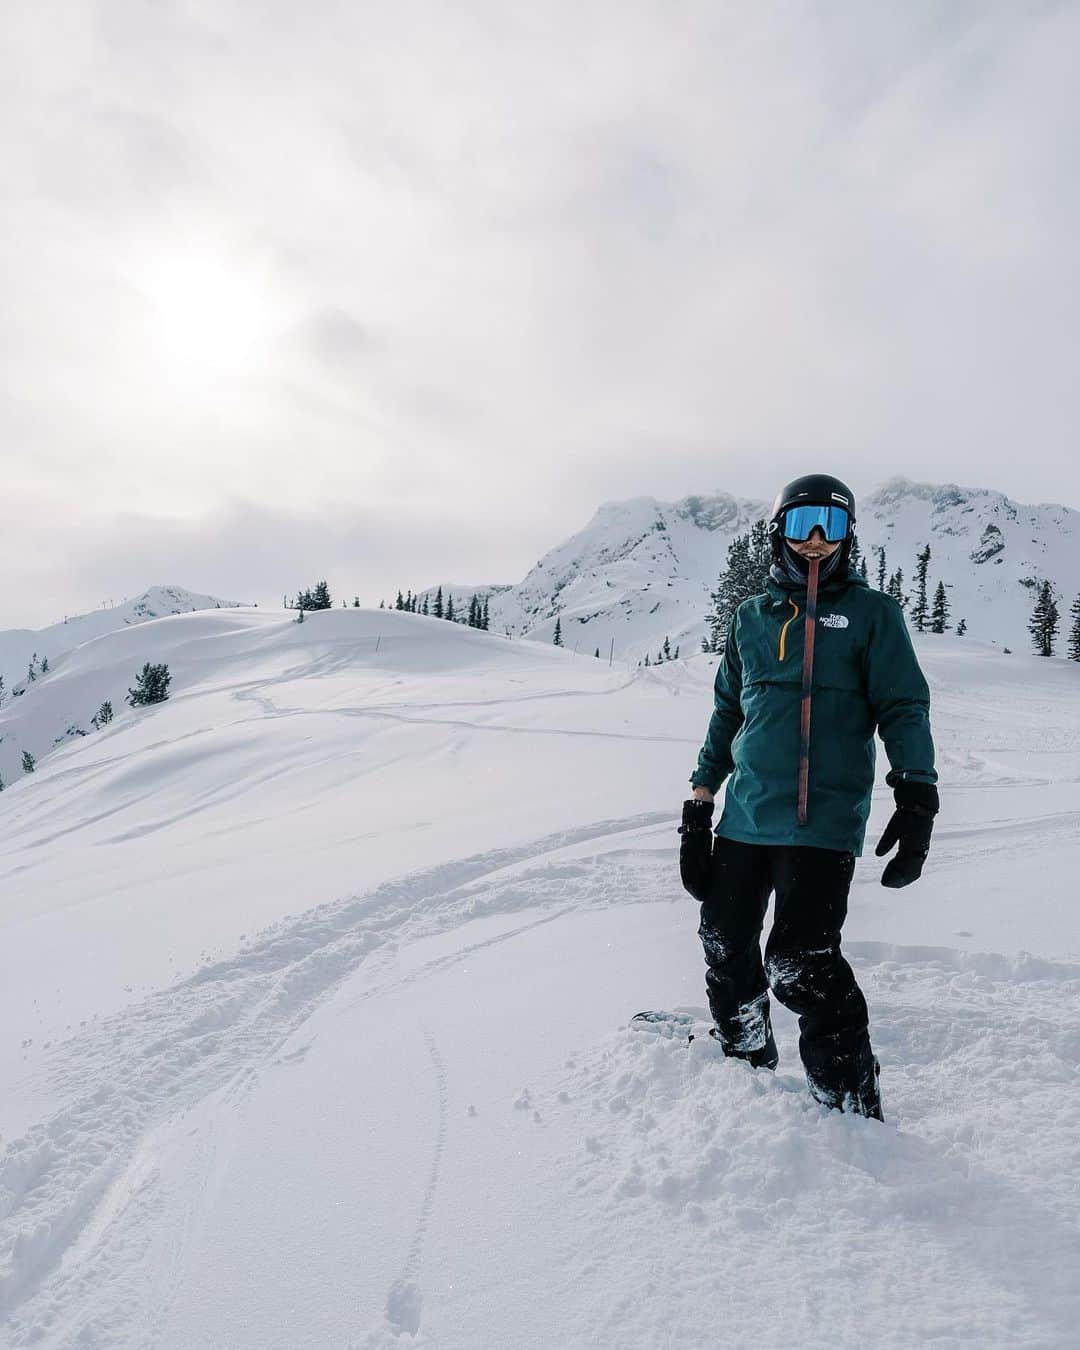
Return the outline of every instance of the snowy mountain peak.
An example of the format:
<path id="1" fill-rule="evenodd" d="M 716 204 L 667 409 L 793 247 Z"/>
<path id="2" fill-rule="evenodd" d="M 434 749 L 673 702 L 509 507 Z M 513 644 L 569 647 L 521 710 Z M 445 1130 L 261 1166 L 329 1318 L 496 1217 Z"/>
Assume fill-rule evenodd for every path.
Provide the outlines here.
<path id="1" fill-rule="evenodd" d="M 549 641 L 559 617 L 563 642 L 574 650 L 614 652 L 635 662 L 656 653 L 666 637 L 686 655 L 699 649 L 711 592 L 726 561 L 728 544 L 771 513 L 771 503 L 718 491 L 666 503 L 647 496 L 603 504 L 583 528 L 541 558 L 521 582 L 491 597 L 491 628 Z M 931 544 L 930 590 L 944 582 L 953 623 L 964 617 L 971 635 L 1026 649 L 1032 586 L 1049 578 L 1067 604 L 1080 586 L 1080 513 L 1058 504 L 1024 506 L 997 490 L 918 482 L 896 475 L 864 496 L 857 485 L 859 541 L 868 562 L 870 584 L 876 584 L 881 549 L 888 575 L 900 568 L 910 588 L 919 549 Z"/>
<path id="2" fill-rule="evenodd" d="M 0 632 L 0 675 L 11 690 L 27 675 L 28 666 L 35 654 L 54 665 L 59 658 L 85 642 L 129 626 L 176 614 L 209 609 L 236 608 L 241 602 L 228 601 L 173 585 L 154 585 L 136 597 L 80 615 L 71 616 L 43 629 L 13 629 Z"/>

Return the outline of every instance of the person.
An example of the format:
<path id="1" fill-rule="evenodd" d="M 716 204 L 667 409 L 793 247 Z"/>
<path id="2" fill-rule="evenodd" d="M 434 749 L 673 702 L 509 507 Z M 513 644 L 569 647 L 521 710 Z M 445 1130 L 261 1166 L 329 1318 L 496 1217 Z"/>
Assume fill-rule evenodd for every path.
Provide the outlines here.
<path id="1" fill-rule="evenodd" d="M 872 588 L 850 565 L 856 506 L 853 492 L 836 477 L 814 473 L 786 485 L 776 498 L 769 527 L 773 560 L 764 592 L 744 601 L 734 613 L 714 682 L 714 707 L 679 827 L 682 884 L 698 902 L 712 1029 L 725 1054 L 771 1070 L 779 1062 L 770 1019 L 769 992 L 799 1017 L 799 1050 L 811 1093 L 824 1106 L 882 1120 L 878 1062 L 871 1049 L 866 1001 L 840 948 L 855 860 L 862 852 L 875 772 L 875 730 L 884 742 L 896 808 L 875 850 L 880 857 L 899 845 L 880 878 L 886 887 L 904 887 L 920 877 L 939 804 L 929 712 L 929 694 L 898 601 Z M 760 939 L 770 894 L 775 894 L 774 921 L 762 958 Z M 712 830 L 715 793 L 726 782 L 722 815 Z"/>

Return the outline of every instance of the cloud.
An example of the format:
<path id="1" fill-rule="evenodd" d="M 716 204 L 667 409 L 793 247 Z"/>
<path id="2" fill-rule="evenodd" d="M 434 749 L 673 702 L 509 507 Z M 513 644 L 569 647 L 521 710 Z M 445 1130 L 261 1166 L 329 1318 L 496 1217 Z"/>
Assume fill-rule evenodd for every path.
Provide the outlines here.
<path id="1" fill-rule="evenodd" d="M 1080 407 L 1074 372 L 1078 333 L 1075 155 L 1080 113 L 1070 91 L 1080 12 L 1071 5 L 733 6 L 690 0 L 675 13 L 659 0 L 452 8 L 415 0 L 375 9 L 320 0 L 300 15 L 292 5 L 155 6 L 109 0 L 55 24 L 50 6 L 22 4 L 6 15 L 0 86 L 6 172 L 3 184 L 0 446 L 5 480 L 48 501 L 51 528 L 76 532 L 90 554 L 104 544 L 80 528 L 90 502 L 119 517 L 205 519 L 209 530 L 240 500 L 281 521 L 318 521 L 344 504 L 394 521 L 385 543 L 407 556 L 425 548 L 436 510 L 449 519 L 448 548 L 482 530 L 504 541 L 485 554 L 500 576 L 515 574 L 515 536 L 553 543 L 607 498 L 647 492 L 668 498 L 717 486 L 762 498 L 811 462 L 878 480 L 894 472 L 998 486 L 1018 497 L 1080 504 L 1073 443 Z M 225 554 L 211 590 L 237 590 L 241 574 Z"/>

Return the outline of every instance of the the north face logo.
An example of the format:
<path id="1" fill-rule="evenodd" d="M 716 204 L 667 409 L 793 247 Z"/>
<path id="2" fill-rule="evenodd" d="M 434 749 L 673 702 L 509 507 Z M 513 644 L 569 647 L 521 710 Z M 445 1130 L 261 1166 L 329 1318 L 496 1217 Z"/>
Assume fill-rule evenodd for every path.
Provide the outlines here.
<path id="1" fill-rule="evenodd" d="M 821 625 L 826 627 L 840 629 L 846 628 L 849 622 L 848 617 L 842 614 L 836 613 L 830 613 L 820 617 L 819 621 Z"/>

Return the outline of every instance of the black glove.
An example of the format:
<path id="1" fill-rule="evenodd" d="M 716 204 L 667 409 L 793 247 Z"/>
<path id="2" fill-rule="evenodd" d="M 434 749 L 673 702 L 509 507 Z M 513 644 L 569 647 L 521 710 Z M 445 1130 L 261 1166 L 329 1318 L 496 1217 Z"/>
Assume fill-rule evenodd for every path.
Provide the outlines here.
<path id="1" fill-rule="evenodd" d="M 683 803 L 682 822 L 678 832 L 681 836 L 680 847 L 680 874 L 683 886 L 693 898 L 700 902 L 704 901 L 710 883 L 713 836 L 711 826 L 714 802 L 701 799 L 688 799 Z"/>
<path id="2" fill-rule="evenodd" d="M 894 788 L 895 809 L 875 850 L 877 856 L 885 856 L 899 840 L 898 853 L 887 863 L 881 878 L 881 885 L 892 888 L 901 888 L 918 879 L 928 854 L 933 826 L 933 818 L 940 806 L 936 785 L 902 779 Z"/>

